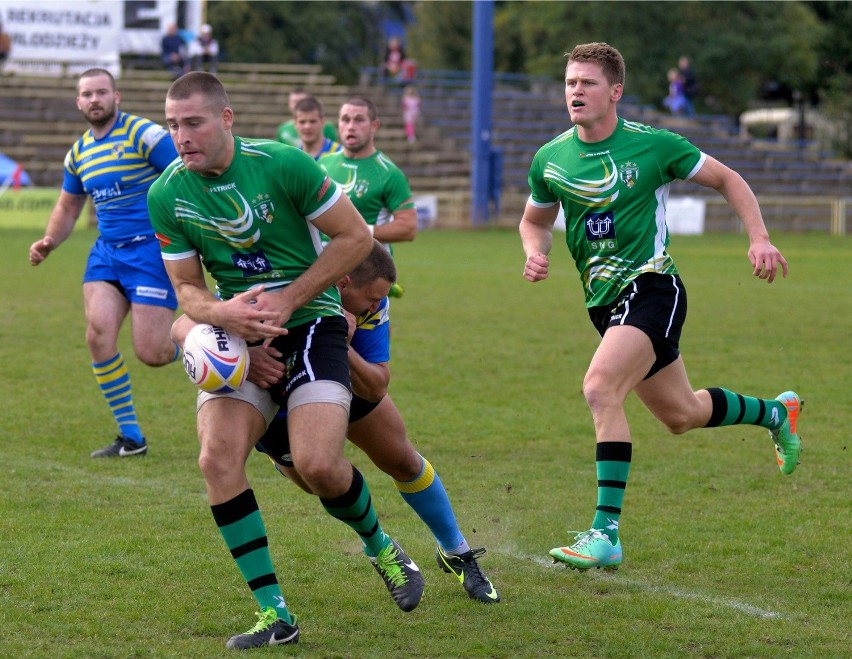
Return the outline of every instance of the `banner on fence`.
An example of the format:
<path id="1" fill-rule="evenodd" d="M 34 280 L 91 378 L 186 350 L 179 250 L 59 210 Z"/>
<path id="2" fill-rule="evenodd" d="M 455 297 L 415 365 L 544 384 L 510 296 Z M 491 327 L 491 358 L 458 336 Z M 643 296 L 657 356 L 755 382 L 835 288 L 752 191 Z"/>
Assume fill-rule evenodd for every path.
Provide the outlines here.
<path id="1" fill-rule="evenodd" d="M 4 67 L 6 73 L 35 74 L 54 76 L 79 73 L 93 66 L 105 68 L 115 76 L 120 75 L 120 53 L 160 54 L 161 39 L 169 24 L 179 24 L 191 32 L 197 30 L 201 23 L 201 2 L 185 2 L 181 11 L 178 0 L 155 0 L 148 2 L 109 0 L 79 0 L 73 3 L 66 0 L 0 0 L 0 18 L 4 31 L 10 35 L 12 48 Z"/>

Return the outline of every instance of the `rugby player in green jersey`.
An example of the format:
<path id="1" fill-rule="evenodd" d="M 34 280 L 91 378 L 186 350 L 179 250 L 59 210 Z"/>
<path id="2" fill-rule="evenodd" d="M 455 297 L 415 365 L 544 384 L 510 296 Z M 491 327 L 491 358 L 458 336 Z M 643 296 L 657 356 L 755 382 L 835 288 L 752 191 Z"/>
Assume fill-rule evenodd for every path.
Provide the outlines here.
<path id="1" fill-rule="evenodd" d="M 569 546 L 553 548 L 549 555 L 573 568 L 617 568 L 623 559 L 618 526 L 633 448 L 623 404 L 631 391 L 671 433 L 680 434 L 695 428 L 748 424 L 767 428 L 774 443 L 777 464 L 784 475 L 796 469 L 801 446 L 796 427 L 802 404 L 796 392 L 788 391 L 773 399 L 755 398 L 715 387 L 693 391 L 679 350 L 679 340 L 686 313 L 686 292 L 667 248 L 669 237 L 665 221 L 669 185 L 674 179 L 688 180 L 719 191 L 742 222 L 749 240 L 748 256 L 754 275 L 772 284 L 780 270 L 786 277 L 789 266 L 780 251 L 771 243 L 755 195 L 741 176 L 680 136 L 620 118 L 616 109 L 623 92 L 625 69 L 623 58 L 615 48 L 603 43 L 578 44 L 568 55 L 565 77 L 565 99 L 573 127 L 544 146 L 535 155 L 529 174 L 530 194 L 519 229 L 526 258 L 523 276 L 534 283 L 548 276 L 553 227 L 560 205 L 565 214 L 567 244 L 579 272 L 590 319 L 602 338 L 585 375 L 583 391 L 595 425 L 598 495 L 596 512 L 589 530 L 578 533 Z"/>
<path id="2" fill-rule="evenodd" d="M 220 326 L 248 340 L 273 346 L 281 356 L 286 371 L 280 383 L 267 390 L 248 382 L 235 392 L 224 394 L 198 393 L 197 418 L 201 467 L 214 520 L 261 609 L 256 626 L 229 639 L 226 647 L 238 649 L 298 642 L 299 629 L 284 600 L 270 556 L 265 527 L 245 470 L 246 459 L 280 406 L 287 406 L 290 443 L 295 467 L 329 514 L 351 527 L 359 536 L 366 552 L 400 609 L 412 611 L 422 598 L 423 580 L 419 570 L 381 526 L 366 483 L 358 470 L 342 456 L 351 398 L 347 340 L 348 328 L 335 284 L 365 257 L 373 243 L 366 225 L 347 197 L 307 153 L 268 140 L 250 141 L 232 135 L 234 117 L 225 89 L 216 77 L 206 72 L 190 72 L 169 87 L 165 105 L 166 123 L 181 159 L 167 168 L 148 193 L 148 205 L 166 267 L 183 311 L 192 320 Z M 207 288 L 201 262 L 217 284 L 217 296 Z M 323 246 L 321 233 L 331 239 Z"/>
<path id="3" fill-rule="evenodd" d="M 319 162 L 343 189 L 366 221 L 375 238 L 387 246 L 391 252 L 393 243 L 415 240 L 417 229 L 417 213 L 408 181 L 404 173 L 375 146 L 375 137 L 380 125 L 376 106 L 370 98 L 356 95 L 349 98 L 340 108 L 338 118 L 339 141 L 344 149 L 340 152 L 323 156 Z M 404 291 L 400 284 L 395 283 L 391 290 L 390 297 L 401 297 Z"/>
<path id="4" fill-rule="evenodd" d="M 288 97 L 288 104 L 289 110 L 293 118 L 279 125 L 276 131 L 276 139 L 280 142 L 300 149 L 301 140 L 295 122 L 295 109 L 297 104 L 303 99 L 313 97 L 301 88 L 295 88 L 290 93 Z M 337 132 L 334 123 L 326 120 L 323 124 L 323 136 L 331 140 L 337 140 Z"/>
<path id="5" fill-rule="evenodd" d="M 298 102 L 294 111 L 294 120 L 299 139 L 298 148 L 307 153 L 317 160 L 323 155 L 340 151 L 342 147 L 338 142 L 327 137 L 323 132 L 324 116 L 324 111 L 321 103 L 314 96 L 308 96 Z"/>

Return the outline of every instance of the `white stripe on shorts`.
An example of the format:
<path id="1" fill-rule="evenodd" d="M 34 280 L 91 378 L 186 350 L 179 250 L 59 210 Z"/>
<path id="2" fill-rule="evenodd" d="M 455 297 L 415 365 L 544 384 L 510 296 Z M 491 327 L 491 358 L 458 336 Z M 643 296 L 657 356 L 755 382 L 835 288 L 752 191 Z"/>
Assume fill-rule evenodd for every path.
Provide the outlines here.
<path id="1" fill-rule="evenodd" d="M 680 290 L 678 286 L 676 277 L 673 274 L 671 277 L 673 286 L 675 290 L 675 299 L 672 308 L 670 316 L 668 325 L 666 329 L 665 336 L 668 337 L 674 318 L 678 305 L 679 296 Z"/>

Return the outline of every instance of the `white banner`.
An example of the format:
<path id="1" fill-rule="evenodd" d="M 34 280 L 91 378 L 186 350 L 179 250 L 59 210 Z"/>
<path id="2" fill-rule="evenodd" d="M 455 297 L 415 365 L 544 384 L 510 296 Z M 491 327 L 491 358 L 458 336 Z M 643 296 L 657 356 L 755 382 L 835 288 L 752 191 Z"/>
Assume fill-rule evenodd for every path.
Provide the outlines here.
<path id="1" fill-rule="evenodd" d="M 161 39 L 170 24 L 179 24 L 188 34 L 196 33 L 201 24 L 203 7 L 200 0 L 185 0 L 179 13 L 179 0 L 153 0 L 147 1 L 111 0 L 0 0 L 0 17 L 4 31 L 10 34 L 12 49 L 3 69 L 9 73 L 43 74 L 56 76 L 77 73 L 94 66 L 106 68 L 117 78 L 120 74 L 120 53 L 159 55 L 161 51 Z"/>
<path id="2" fill-rule="evenodd" d="M 36 73 L 50 75 L 81 71 L 92 66 L 103 66 L 117 76 L 120 61 L 118 43 L 122 22 L 123 2 L 78 1 L 73 3 L 56 1 L 34 2 L 0 0 L 4 30 L 10 34 L 12 46 L 5 68 L 7 72 Z"/>

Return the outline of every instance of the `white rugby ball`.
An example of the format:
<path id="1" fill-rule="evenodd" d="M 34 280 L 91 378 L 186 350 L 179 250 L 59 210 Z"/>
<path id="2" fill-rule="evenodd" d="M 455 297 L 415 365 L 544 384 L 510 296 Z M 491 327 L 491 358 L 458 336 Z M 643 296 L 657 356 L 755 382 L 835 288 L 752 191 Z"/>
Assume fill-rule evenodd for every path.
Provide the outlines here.
<path id="1" fill-rule="evenodd" d="M 243 338 L 232 334 L 222 328 L 206 324 L 197 324 L 188 332 L 184 344 L 184 368 L 190 380 L 205 392 L 214 393 L 230 393 L 239 388 L 245 381 L 249 367 L 249 354 L 246 342 Z"/>

